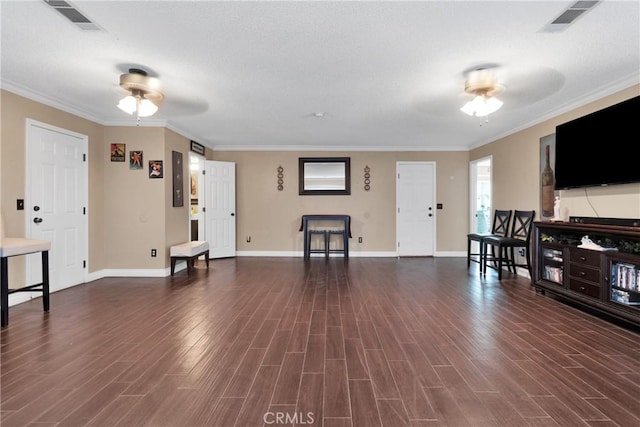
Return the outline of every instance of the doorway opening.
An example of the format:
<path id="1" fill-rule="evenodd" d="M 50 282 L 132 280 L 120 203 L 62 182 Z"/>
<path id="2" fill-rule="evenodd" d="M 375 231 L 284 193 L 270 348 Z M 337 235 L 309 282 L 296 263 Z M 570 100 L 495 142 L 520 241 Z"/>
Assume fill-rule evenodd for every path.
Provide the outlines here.
<path id="1" fill-rule="evenodd" d="M 475 233 L 486 233 L 490 231 L 492 214 L 492 157 L 490 156 L 470 162 L 470 226 L 470 232 Z"/>
<path id="2" fill-rule="evenodd" d="M 189 165 L 190 173 L 190 207 L 189 211 L 190 221 L 190 241 L 205 240 L 204 219 L 202 206 L 204 206 L 204 181 L 203 176 L 205 157 L 191 152 Z"/>

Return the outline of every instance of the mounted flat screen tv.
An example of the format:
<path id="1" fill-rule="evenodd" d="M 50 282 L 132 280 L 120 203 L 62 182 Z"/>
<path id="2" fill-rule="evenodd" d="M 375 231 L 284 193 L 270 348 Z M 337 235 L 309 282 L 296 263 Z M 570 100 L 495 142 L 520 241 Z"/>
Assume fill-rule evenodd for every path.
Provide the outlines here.
<path id="1" fill-rule="evenodd" d="M 640 95 L 622 102 L 574 120 L 556 126 L 555 181 L 555 189 L 564 189 L 640 182 Z"/>

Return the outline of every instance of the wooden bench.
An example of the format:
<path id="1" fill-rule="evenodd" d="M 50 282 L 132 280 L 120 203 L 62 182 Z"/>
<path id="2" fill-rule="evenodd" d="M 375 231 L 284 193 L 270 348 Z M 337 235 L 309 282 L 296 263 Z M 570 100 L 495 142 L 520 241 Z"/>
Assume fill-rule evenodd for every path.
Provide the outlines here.
<path id="1" fill-rule="evenodd" d="M 207 270 L 209 266 L 209 245 L 207 241 L 191 241 L 177 245 L 175 245 L 170 247 L 171 266 L 171 275 L 174 276 L 176 262 L 180 260 L 185 260 L 187 265 L 187 274 L 189 275 L 191 270 L 193 267 L 196 259 L 204 253 Z"/>

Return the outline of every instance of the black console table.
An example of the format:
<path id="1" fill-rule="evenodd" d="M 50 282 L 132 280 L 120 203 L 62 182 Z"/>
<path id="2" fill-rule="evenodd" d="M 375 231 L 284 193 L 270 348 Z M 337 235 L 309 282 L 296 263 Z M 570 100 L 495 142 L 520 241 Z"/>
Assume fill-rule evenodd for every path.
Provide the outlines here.
<path id="1" fill-rule="evenodd" d="M 304 232 L 304 258 L 309 260 L 311 251 L 310 248 L 310 235 L 312 230 L 309 226 L 309 222 L 330 221 L 338 221 L 343 222 L 343 226 L 341 230 L 325 230 L 325 256 L 328 257 L 330 252 L 342 252 L 346 260 L 349 256 L 349 250 L 348 239 L 351 238 L 350 219 L 350 215 L 336 214 L 314 214 L 312 215 L 303 215 L 301 224 L 299 230 Z M 343 249 L 339 250 L 330 250 L 329 245 L 329 239 L 331 234 L 339 234 L 342 236 L 343 244 Z"/>

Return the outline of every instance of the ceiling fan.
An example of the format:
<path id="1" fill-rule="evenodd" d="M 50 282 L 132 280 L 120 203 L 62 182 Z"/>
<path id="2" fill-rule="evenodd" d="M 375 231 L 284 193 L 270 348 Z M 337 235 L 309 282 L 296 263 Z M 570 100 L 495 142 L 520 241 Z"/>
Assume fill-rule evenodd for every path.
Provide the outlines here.
<path id="1" fill-rule="evenodd" d="M 480 67 L 465 71 L 465 85 L 464 92 L 472 97 L 460 110 L 471 116 L 487 117 L 496 111 L 503 105 L 503 101 L 496 97 L 506 91 L 506 85 L 499 81 L 495 65 L 488 66 Z"/>
<path id="2" fill-rule="evenodd" d="M 121 99 L 118 104 L 119 108 L 129 114 L 136 113 L 139 125 L 140 117 L 147 117 L 152 115 L 157 111 L 163 100 L 164 96 L 159 79 L 148 76 L 146 71 L 138 68 L 129 68 L 128 73 L 120 75 L 120 86 L 128 92 L 128 95 Z"/>

